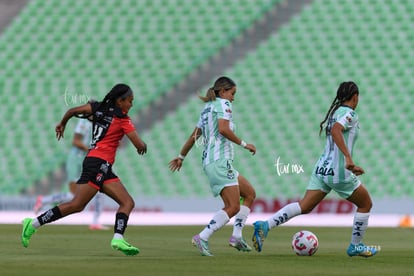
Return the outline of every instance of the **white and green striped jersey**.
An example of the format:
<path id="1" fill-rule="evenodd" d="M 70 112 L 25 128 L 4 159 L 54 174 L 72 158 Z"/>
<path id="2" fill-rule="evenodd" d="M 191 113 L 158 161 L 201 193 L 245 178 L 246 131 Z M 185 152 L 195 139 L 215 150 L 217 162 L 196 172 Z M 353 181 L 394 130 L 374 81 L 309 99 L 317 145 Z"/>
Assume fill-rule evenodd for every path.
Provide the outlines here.
<path id="1" fill-rule="evenodd" d="M 353 109 L 347 106 L 340 106 L 334 113 L 328 122 L 327 128 L 328 130 L 326 145 L 323 153 L 315 166 L 314 172 L 318 178 L 320 178 L 326 183 L 330 183 L 335 184 L 349 181 L 352 172 L 346 169 L 345 168 L 345 157 L 334 142 L 331 135 L 330 131 L 335 123 L 339 123 L 344 127 L 343 134 L 344 140 L 348 150 L 352 157 L 354 145 L 357 139 L 359 130 L 358 115 Z"/>
<path id="2" fill-rule="evenodd" d="M 74 131 L 75 134 L 79 134 L 82 135 L 82 143 L 87 146 L 89 147 L 91 143 L 92 135 L 92 122 L 86 119 L 79 119 Z M 72 154 L 84 157 L 87 153 L 83 150 L 74 146 L 72 146 L 71 150 L 71 154 Z"/>
<path id="3" fill-rule="evenodd" d="M 206 103 L 200 115 L 197 125 L 202 131 L 202 143 L 204 147 L 202 158 L 202 164 L 204 166 L 217 160 L 222 159 L 233 160 L 234 154 L 233 143 L 219 133 L 218 126 L 218 119 L 224 119 L 229 121 L 230 129 L 235 132 L 235 124 L 233 123 L 232 112 L 232 106 L 230 101 L 217 97 L 215 101 L 211 101 Z"/>

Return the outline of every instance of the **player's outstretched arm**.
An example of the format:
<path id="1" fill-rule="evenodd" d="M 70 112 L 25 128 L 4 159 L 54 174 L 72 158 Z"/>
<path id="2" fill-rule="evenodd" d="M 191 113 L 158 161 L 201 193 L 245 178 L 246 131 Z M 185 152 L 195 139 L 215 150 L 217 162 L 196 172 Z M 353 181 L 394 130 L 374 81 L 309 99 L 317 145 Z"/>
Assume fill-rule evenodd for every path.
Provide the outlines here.
<path id="1" fill-rule="evenodd" d="M 88 104 L 78 106 L 68 109 L 62 118 L 60 122 L 56 125 L 55 130 L 56 134 L 56 138 L 59 140 L 64 137 L 64 132 L 66 124 L 69 120 L 71 118 L 76 115 L 85 114 L 91 114 L 92 112 L 92 108 L 90 103 L 86 103 Z"/>
<path id="2" fill-rule="evenodd" d="M 181 168 L 184 160 L 189 151 L 191 150 L 194 145 L 196 140 L 202 135 L 202 131 L 200 128 L 196 127 L 191 134 L 183 146 L 179 154 L 179 155 L 169 162 L 169 167 L 171 171 L 179 171 Z"/>

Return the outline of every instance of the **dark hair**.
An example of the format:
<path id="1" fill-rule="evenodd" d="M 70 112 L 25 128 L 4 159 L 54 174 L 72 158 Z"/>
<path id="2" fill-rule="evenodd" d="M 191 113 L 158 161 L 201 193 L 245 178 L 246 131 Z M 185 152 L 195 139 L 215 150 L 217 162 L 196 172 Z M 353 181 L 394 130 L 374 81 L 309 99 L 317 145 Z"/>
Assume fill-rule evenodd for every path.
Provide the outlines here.
<path id="1" fill-rule="evenodd" d="M 121 111 L 119 107 L 116 106 L 116 102 L 119 98 L 124 99 L 125 99 L 133 93 L 131 89 L 128 85 L 124 84 L 120 83 L 122 84 L 116 84 L 104 98 L 100 104 L 97 108 L 95 112 L 95 115 L 99 113 L 105 114 L 109 111 L 113 111 L 115 115 L 116 116 L 120 118 L 126 117 L 126 114 L 125 114 Z M 99 116 L 93 116 L 96 117 L 96 121 L 100 120 Z"/>
<path id="2" fill-rule="evenodd" d="M 116 84 L 106 95 L 101 102 L 97 102 L 93 100 L 87 102 L 90 104 L 96 104 L 97 106 L 95 109 L 93 114 L 82 114 L 76 115 L 76 117 L 84 119 L 88 118 L 90 120 L 91 116 L 93 118 L 92 121 L 95 122 L 99 121 L 109 112 L 113 112 L 114 115 L 120 118 L 126 117 L 127 115 L 123 113 L 121 109 L 116 106 L 116 100 L 120 98 L 125 100 L 129 96 L 133 94 L 132 90 L 128 85 L 124 84 Z"/>
<path id="3" fill-rule="evenodd" d="M 222 89 L 227 90 L 231 89 L 236 86 L 236 84 L 233 80 L 228 77 L 224 76 L 220 77 L 215 81 L 214 86 L 209 88 L 206 93 L 206 96 L 199 96 L 199 98 L 205 102 L 212 101 L 216 99 L 219 95 L 219 93 Z"/>
<path id="4" fill-rule="evenodd" d="M 328 111 L 324 119 L 320 124 L 320 130 L 319 135 L 321 135 L 323 128 L 324 123 L 329 120 L 337 109 L 346 101 L 350 100 L 355 94 L 359 94 L 359 90 L 357 85 L 353 82 L 351 81 L 347 81 L 349 82 L 342 82 L 339 86 L 337 92 L 337 94 Z M 328 123 L 325 129 L 326 135 L 328 135 Z"/>
<path id="5" fill-rule="evenodd" d="M 75 114 L 74 116 L 80 119 L 86 119 L 90 121 L 94 121 L 92 119 L 92 113 L 90 114 L 84 114 L 80 113 L 82 114 Z M 97 102 L 95 99 L 89 99 L 87 103 L 87 104 L 91 104 Z"/>

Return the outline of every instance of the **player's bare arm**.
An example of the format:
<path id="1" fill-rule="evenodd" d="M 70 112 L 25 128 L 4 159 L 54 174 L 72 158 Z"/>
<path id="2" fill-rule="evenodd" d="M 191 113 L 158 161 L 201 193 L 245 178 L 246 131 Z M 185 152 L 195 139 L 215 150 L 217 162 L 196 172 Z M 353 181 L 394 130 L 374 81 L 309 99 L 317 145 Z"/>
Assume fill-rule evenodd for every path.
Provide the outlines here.
<path id="1" fill-rule="evenodd" d="M 236 136 L 236 135 L 230 128 L 230 124 L 228 120 L 223 119 L 219 119 L 218 122 L 218 127 L 219 133 L 229 140 L 238 145 L 242 145 L 242 139 Z M 247 143 L 246 145 L 242 146 L 248 150 L 254 155 L 256 152 L 256 147 L 252 144 Z"/>
<path id="2" fill-rule="evenodd" d="M 181 168 L 185 157 L 189 152 L 192 148 L 195 143 L 196 140 L 202 135 L 202 131 L 200 128 L 196 127 L 191 134 L 183 146 L 179 154 L 179 155 L 169 162 L 169 167 L 171 171 L 179 171 Z"/>
<path id="3" fill-rule="evenodd" d="M 146 143 L 142 140 L 136 131 L 132 131 L 126 134 L 126 135 L 135 147 L 136 147 L 138 154 L 142 155 L 146 153 L 147 151 L 147 147 Z"/>
<path id="4" fill-rule="evenodd" d="M 335 123 L 331 129 L 331 133 L 333 140 L 341 152 L 344 154 L 346 163 L 346 169 L 350 170 L 357 175 L 360 175 L 364 173 L 364 170 L 360 167 L 356 165 L 355 165 L 349 152 L 345 144 L 344 138 L 343 137 L 343 133 L 344 127 L 339 123 Z"/>
<path id="5" fill-rule="evenodd" d="M 56 125 L 55 130 L 57 139 L 60 140 L 60 138 L 64 138 L 64 132 L 66 124 L 69 120 L 71 118 L 76 115 L 87 114 L 91 114 L 92 112 L 92 108 L 91 106 L 88 102 L 87 104 L 75 107 L 68 109 L 62 118 L 60 122 Z"/>

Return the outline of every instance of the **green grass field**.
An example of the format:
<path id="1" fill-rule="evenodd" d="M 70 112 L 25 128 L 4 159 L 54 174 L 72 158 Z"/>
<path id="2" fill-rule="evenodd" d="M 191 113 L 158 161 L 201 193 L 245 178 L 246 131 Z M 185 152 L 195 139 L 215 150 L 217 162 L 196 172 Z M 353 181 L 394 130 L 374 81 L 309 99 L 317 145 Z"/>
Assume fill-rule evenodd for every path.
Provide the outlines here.
<path id="1" fill-rule="evenodd" d="M 414 251 L 413 247 L 414 233 L 413 228 L 369 228 L 365 240 L 366 245 L 378 245 L 382 248 L 377 256 L 367 259 L 359 257 L 350 258 L 344 253 L 350 238 L 350 228 L 280 227 L 271 231 L 265 242 L 263 252 L 242 253 L 228 246 L 227 242 L 232 230 L 231 226 L 227 226 L 214 234 L 210 241 L 210 248 L 215 257 L 202 257 L 191 244 L 191 237 L 203 228 L 199 226 L 128 226 L 126 237 L 130 243 L 139 247 L 141 251 L 138 256 L 125 256 L 120 252 L 112 250 L 109 244 L 112 237 L 112 231 L 91 231 L 85 226 L 48 225 L 40 229 L 32 238 L 29 248 L 22 248 L 20 240 L 21 225 L 0 225 L 0 275 L 100 275 L 261 275 L 411 275 L 414 270 Z M 297 230 L 307 229 L 317 234 L 320 244 L 318 252 L 312 257 L 300 257 L 295 255 L 290 247 L 291 237 Z M 253 230 L 251 226 L 245 226 L 244 235 L 249 241 Z"/>

